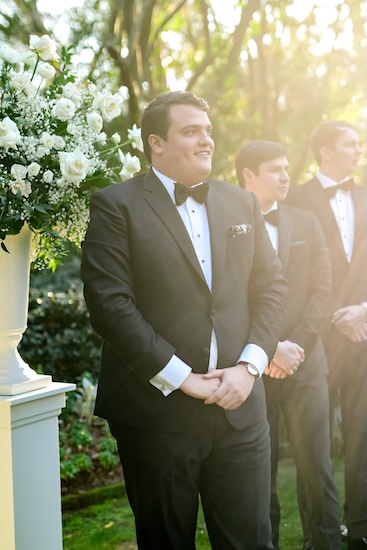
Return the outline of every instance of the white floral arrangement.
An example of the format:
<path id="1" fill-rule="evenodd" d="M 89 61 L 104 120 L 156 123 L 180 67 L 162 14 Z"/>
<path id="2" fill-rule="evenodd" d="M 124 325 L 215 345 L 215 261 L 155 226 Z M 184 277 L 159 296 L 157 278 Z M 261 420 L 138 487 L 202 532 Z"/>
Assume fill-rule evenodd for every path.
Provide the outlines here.
<path id="1" fill-rule="evenodd" d="M 91 82 L 79 79 L 73 71 L 71 49 L 63 48 L 59 56 L 57 44 L 47 35 L 39 37 L 32 34 L 27 51 L 18 51 L 0 44 L 0 227 L 1 253 L 7 252 L 6 236 L 18 234 L 26 222 L 34 233 L 33 244 L 33 259 L 35 267 L 48 267 L 55 269 L 70 242 L 81 245 L 89 218 L 89 198 L 94 190 L 131 177 L 142 169 L 138 157 L 122 151 L 121 147 L 130 144 L 136 149 L 143 151 L 140 129 L 135 125 L 128 132 L 128 138 L 123 144 L 117 132 L 109 138 L 103 130 L 103 126 L 121 114 L 123 99 L 121 94 L 100 90 Z"/>

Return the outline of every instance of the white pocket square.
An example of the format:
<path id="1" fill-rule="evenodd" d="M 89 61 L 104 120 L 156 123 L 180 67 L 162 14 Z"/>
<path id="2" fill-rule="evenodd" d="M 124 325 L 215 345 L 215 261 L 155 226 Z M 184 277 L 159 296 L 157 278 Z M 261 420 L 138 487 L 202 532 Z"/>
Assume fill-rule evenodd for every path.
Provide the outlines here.
<path id="1" fill-rule="evenodd" d="M 252 225 L 250 224 L 241 224 L 239 225 L 231 226 L 229 230 L 229 234 L 231 238 L 234 238 L 239 236 L 249 234 L 252 229 Z"/>

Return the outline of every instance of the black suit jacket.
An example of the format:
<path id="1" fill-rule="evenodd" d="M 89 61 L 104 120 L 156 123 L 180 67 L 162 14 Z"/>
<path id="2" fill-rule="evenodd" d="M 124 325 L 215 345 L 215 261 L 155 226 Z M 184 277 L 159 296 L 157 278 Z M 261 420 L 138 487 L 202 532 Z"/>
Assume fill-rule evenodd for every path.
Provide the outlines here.
<path id="1" fill-rule="evenodd" d="M 329 256 L 322 230 L 314 214 L 288 205 L 279 204 L 278 249 L 278 256 L 283 266 L 285 276 L 288 282 L 288 291 L 283 329 L 280 340 L 289 340 L 298 344 L 305 350 L 305 359 L 295 374 L 288 379 L 292 381 L 307 381 L 326 374 L 328 369 L 325 353 L 320 336 L 320 331 L 331 306 L 331 270 Z"/>
<path id="2" fill-rule="evenodd" d="M 345 306 L 356 304 L 367 300 L 367 196 L 365 187 L 354 185 L 352 196 L 355 211 L 354 242 L 352 258 L 350 264 L 346 258 L 338 226 L 327 195 L 316 177 L 305 184 L 291 188 L 287 199 L 288 203 L 314 212 L 318 219 L 323 230 L 330 256 L 332 271 L 333 302 L 332 311 Z M 324 329 L 323 336 L 330 366 L 342 366 L 350 359 L 353 363 L 361 361 L 361 365 L 365 368 L 366 343 L 353 344 L 336 329 L 329 320 Z"/>
<path id="3" fill-rule="evenodd" d="M 91 202 L 91 221 L 83 244 L 82 277 L 92 325 L 104 340 L 95 413 L 112 421 L 141 428 L 169 431 L 178 430 L 200 418 L 203 402 L 176 390 L 166 397 L 149 383 L 149 379 L 159 372 L 175 354 L 192 367 L 194 372 L 203 373 L 207 370 L 212 326 L 216 333 L 219 349 L 218 368 L 234 366 L 244 346 L 249 342 L 259 345 L 272 357 L 279 335 L 283 312 L 286 284 L 281 272 L 281 266 L 271 246 L 255 197 L 227 183 L 210 180 L 207 207 L 211 238 L 213 284 L 210 293 L 189 236 L 173 202 L 159 180 L 151 170 L 147 175 L 143 175 L 94 193 Z M 257 381 L 250 396 L 238 410 L 226 413 L 232 424 L 239 429 L 255 424 L 265 417 L 265 405 L 262 381 Z M 230 237 L 230 227 L 240 224 L 251 226 L 251 230 L 234 238 Z"/>

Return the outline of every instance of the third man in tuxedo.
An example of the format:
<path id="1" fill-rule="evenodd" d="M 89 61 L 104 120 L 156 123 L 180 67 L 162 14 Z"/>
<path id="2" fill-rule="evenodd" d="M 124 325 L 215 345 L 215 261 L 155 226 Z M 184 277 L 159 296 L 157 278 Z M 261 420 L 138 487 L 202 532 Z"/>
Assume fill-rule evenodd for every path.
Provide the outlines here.
<path id="1" fill-rule="evenodd" d="M 323 339 L 329 365 L 329 391 L 332 411 L 340 398 L 342 414 L 345 460 L 345 518 L 348 530 L 348 550 L 362 550 L 367 548 L 367 336 L 367 197 L 365 186 L 356 185 L 350 177 L 356 169 L 361 156 L 361 148 L 358 135 L 354 126 L 342 120 L 328 120 L 321 123 L 314 128 L 310 138 L 311 147 L 320 169 L 312 180 L 291 189 L 288 198 L 289 203 L 314 212 L 319 220 L 324 233 L 332 264 L 333 300 L 332 314 L 323 330 Z"/>

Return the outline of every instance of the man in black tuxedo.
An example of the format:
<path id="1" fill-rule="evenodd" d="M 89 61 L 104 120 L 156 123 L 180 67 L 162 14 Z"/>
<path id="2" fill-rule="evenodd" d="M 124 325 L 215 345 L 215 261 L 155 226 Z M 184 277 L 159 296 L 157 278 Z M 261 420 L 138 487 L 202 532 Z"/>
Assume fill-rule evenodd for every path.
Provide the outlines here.
<path id="1" fill-rule="evenodd" d="M 247 143 L 241 148 L 236 158 L 236 171 L 240 186 L 257 195 L 272 245 L 278 254 L 289 286 L 283 328 L 275 355 L 266 370 L 264 378 L 271 442 L 272 482 L 271 517 L 274 547 L 279 549 L 280 507 L 277 492 L 276 482 L 279 453 L 279 418 L 282 411 L 297 470 L 297 476 L 310 521 L 310 533 L 305 532 L 305 548 L 317 550 L 336 550 L 340 549 L 339 516 L 339 503 L 330 456 L 327 375 L 327 363 L 319 332 L 328 312 L 331 302 L 331 271 L 327 248 L 320 225 L 313 214 L 281 203 L 288 193 L 289 182 L 287 152 L 282 145 L 272 141 L 258 140 Z"/>
<path id="2" fill-rule="evenodd" d="M 291 190 L 288 199 L 290 203 L 314 212 L 319 220 L 323 230 L 331 258 L 333 289 L 333 312 L 323 331 L 323 339 L 329 365 L 329 392 L 332 412 L 340 397 L 345 450 L 345 518 L 348 530 L 348 550 L 358 550 L 367 548 L 367 341 L 367 204 L 366 186 L 355 185 L 348 177 L 355 171 L 361 155 L 361 149 L 356 129 L 349 123 L 339 120 L 329 120 L 319 124 L 311 133 L 311 146 L 320 170 L 312 180 Z"/>
<path id="3" fill-rule="evenodd" d="M 82 275 L 92 325 L 104 340 L 95 412 L 109 421 L 112 433 L 116 437 L 128 495 L 135 516 L 138 546 L 143 549 L 162 550 L 193 550 L 200 493 L 212 549 L 224 550 L 272 549 L 269 514 L 270 494 L 270 447 L 262 374 L 275 350 L 283 317 L 286 283 L 281 272 L 281 266 L 271 246 L 257 202 L 253 195 L 227 183 L 213 180 L 204 183 L 210 172 L 214 146 L 206 102 L 190 92 L 168 92 L 157 97 L 145 109 L 142 120 L 142 136 L 145 153 L 152 167 L 149 172 L 95 193 L 91 201 L 91 221 L 83 244 Z"/>

